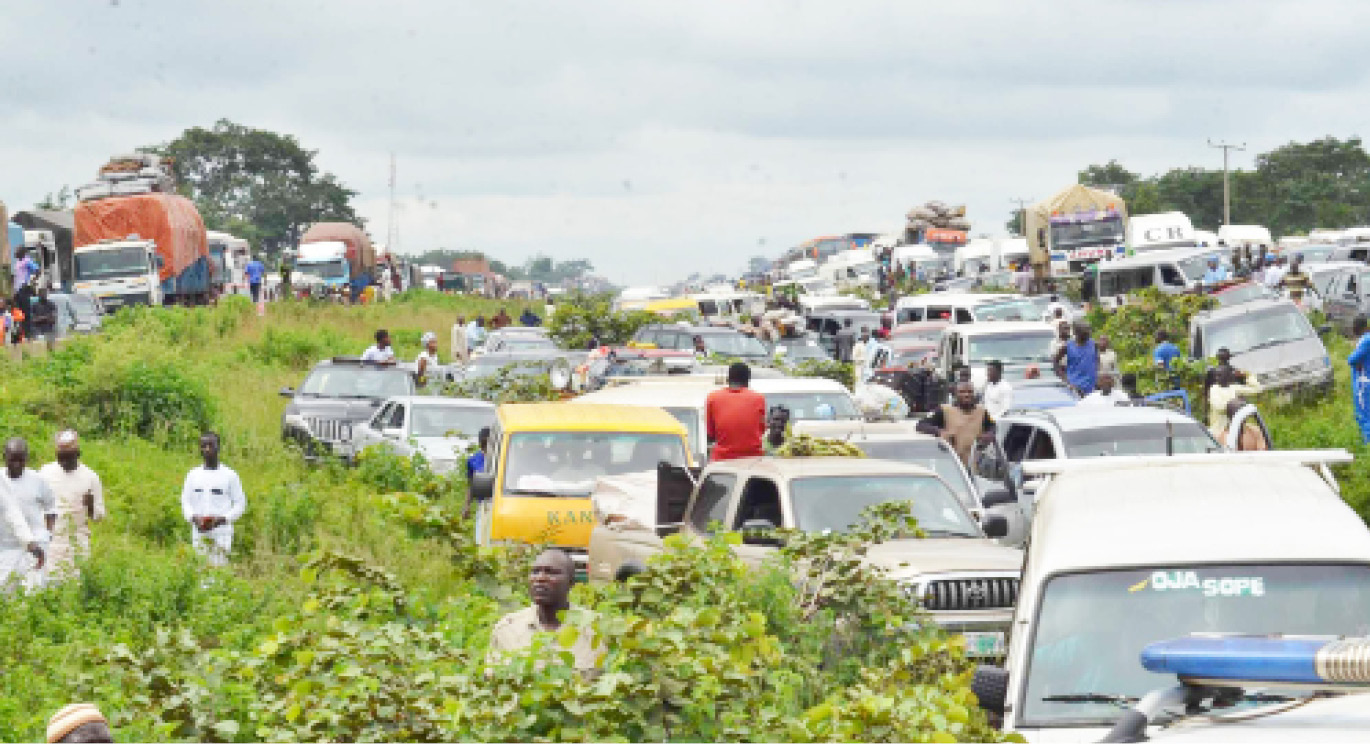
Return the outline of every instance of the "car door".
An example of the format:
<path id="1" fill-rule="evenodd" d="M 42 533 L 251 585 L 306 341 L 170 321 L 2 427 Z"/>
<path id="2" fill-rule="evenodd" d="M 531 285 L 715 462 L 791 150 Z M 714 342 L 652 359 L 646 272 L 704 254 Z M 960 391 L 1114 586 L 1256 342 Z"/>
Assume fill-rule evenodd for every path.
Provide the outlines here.
<path id="1" fill-rule="evenodd" d="M 985 516 L 992 515 L 1004 516 L 1008 524 L 1008 530 L 1005 536 L 997 539 L 1000 544 L 1012 547 L 1019 547 L 1025 542 L 1027 534 L 1027 506 L 1022 503 L 1022 491 L 1011 476 L 1007 454 L 997 438 L 987 443 L 977 442 L 971 453 L 971 474 L 974 481 L 978 499 L 996 500 L 1000 498 L 1012 497 L 1011 501 L 986 504 L 982 502 L 972 509 L 973 515 L 983 523 Z"/>
<path id="2" fill-rule="evenodd" d="M 366 448 L 384 441 L 382 431 L 385 422 L 389 420 L 394 403 L 385 403 L 371 418 L 354 429 L 354 439 L 357 453 Z"/>
<path id="3" fill-rule="evenodd" d="M 1240 409 L 1230 422 L 1225 437 L 1221 443 L 1230 451 L 1251 451 L 1274 450 L 1274 443 L 1269 428 L 1255 405 L 1248 404 Z M 1244 427 L 1255 437 L 1255 447 L 1243 447 L 1242 437 Z"/>
<path id="4" fill-rule="evenodd" d="M 1341 272 L 1332 279 L 1329 286 L 1329 290 L 1323 300 L 1323 309 L 1329 320 L 1339 326 L 1347 325 L 1359 307 L 1359 297 L 1356 286 L 1355 275 L 1351 272 Z"/>
<path id="5" fill-rule="evenodd" d="M 730 521 L 732 530 L 740 532 L 750 523 L 756 525 L 766 522 L 778 528 L 790 526 L 785 519 L 780 486 L 774 479 L 760 476 L 748 477 L 733 502 L 737 505 L 731 511 Z M 751 567 L 760 567 L 776 549 L 774 545 L 749 542 L 744 536 L 744 542 L 734 547 L 734 551 L 745 564 Z"/>

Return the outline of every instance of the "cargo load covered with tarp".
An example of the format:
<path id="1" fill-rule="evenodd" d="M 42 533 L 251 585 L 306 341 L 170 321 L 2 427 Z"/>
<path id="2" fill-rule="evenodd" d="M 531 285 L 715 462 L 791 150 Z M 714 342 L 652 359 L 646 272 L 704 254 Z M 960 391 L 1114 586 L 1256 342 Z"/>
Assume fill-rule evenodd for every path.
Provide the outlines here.
<path id="1" fill-rule="evenodd" d="M 1125 249 L 1125 237 L 1123 231 L 1127 218 L 1124 200 L 1113 192 L 1073 184 L 1054 195 L 1026 208 L 1024 221 L 1031 262 L 1039 276 L 1044 276 L 1053 260 L 1060 263 L 1096 260 L 1110 254 L 1118 254 Z"/>
<path id="2" fill-rule="evenodd" d="M 158 274 L 163 283 L 186 274 L 188 270 L 204 271 L 204 284 L 208 287 L 208 252 L 206 230 L 194 203 L 184 197 L 168 194 L 152 193 L 133 196 L 103 199 L 77 203 L 74 212 L 76 248 L 97 243 L 102 240 L 123 240 L 135 235 L 139 238 L 154 241 L 158 255 L 163 259 Z"/>
<path id="3" fill-rule="evenodd" d="M 318 242 L 339 241 L 347 245 L 346 255 L 350 268 L 353 283 L 365 280 L 362 286 L 369 283 L 372 271 L 375 266 L 375 255 L 373 246 L 369 238 L 363 230 L 354 224 L 343 222 L 326 222 L 313 224 L 304 234 L 300 241 L 301 245 Z"/>

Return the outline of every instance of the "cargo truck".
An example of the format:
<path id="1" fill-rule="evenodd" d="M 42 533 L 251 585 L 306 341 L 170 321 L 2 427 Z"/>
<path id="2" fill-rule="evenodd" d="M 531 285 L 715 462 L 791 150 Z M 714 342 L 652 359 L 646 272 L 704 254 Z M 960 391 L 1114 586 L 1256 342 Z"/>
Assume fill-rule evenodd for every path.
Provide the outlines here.
<path id="1" fill-rule="evenodd" d="M 315 276 L 322 280 L 325 286 L 348 292 L 351 300 L 357 301 L 365 288 L 373 283 L 376 264 L 375 251 L 369 238 L 362 229 L 350 223 L 338 222 L 314 223 L 301 238 L 295 271 Z"/>
<path id="2" fill-rule="evenodd" d="M 1054 276 L 1078 273 L 1086 266 L 1104 258 L 1123 257 L 1126 251 L 1125 228 L 1127 216 L 1124 200 L 1111 192 L 1075 184 L 1025 209 L 1025 232 L 1028 240 L 1034 275 L 1039 280 Z"/>
<path id="3" fill-rule="evenodd" d="M 211 285 L 216 296 L 226 293 L 235 294 L 247 293 L 246 282 L 243 271 L 249 259 L 249 244 L 247 240 L 223 232 L 207 231 L 207 238 L 212 270 Z"/>
<path id="4" fill-rule="evenodd" d="M 211 275 L 205 227 L 197 210 L 187 198 L 158 192 L 133 196 L 114 197 L 78 203 L 74 211 L 75 243 L 73 266 L 73 284 L 76 292 L 99 298 L 106 311 L 137 304 L 205 304 L 210 297 Z"/>

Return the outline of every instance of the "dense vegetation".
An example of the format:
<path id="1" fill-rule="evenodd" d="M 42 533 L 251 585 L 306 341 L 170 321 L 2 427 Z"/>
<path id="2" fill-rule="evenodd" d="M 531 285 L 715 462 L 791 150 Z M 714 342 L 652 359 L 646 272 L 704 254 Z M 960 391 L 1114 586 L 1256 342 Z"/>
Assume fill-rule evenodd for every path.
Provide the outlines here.
<path id="1" fill-rule="evenodd" d="M 896 509 L 873 515 L 862 533 L 791 540 L 782 563 L 766 571 L 743 571 L 723 536 L 703 546 L 674 542 L 653 569 L 626 586 L 577 588 L 576 601 L 595 607 L 610 650 L 603 675 L 589 681 L 532 657 L 491 668 L 484 659 L 490 624 L 503 613 L 526 603 L 527 550 L 477 549 L 460 514 L 465 483 L 431 474 L 422 462 L 365 456 L 358 468 L 308 467 L 279 439 L 280 387 L 296 384 L 317 357 L 360 351 L 376 327 L 389 327 L 403 357 L 415 355 L 422 331 L 444 333 L 457 315 L 491 314 L 493 304 L 420 292 L 384 306 L 272 305 L 263 319 L 236 298 L 211 309 L 139 310 L 117 316 L 101 336 L 77 340 L 51 356 L 4 362 L 1 411 L 8 433 L 28 436 L 38 461 L 50 458 L 52 435 L 65 424 L 83 431 L 83 457 L 105 480 L 110 519 L 95 529 L 93 555 L 78 579 L 32 595 L 8 595 L 0 619 L 7 694 L 0 697 L 0 739 L 38 740 L 48 714 L 71 700 L 94 701 L 113 717 L 120 740 L 516 740 L 624 738 L 642 740 L 994 740 L 966 687 L 967 660 L 922 619 L 906 592 L 853 560 L 863 542 L 910 526 Z M 223 431 L 224 461 L 242 475 L 250 506 L 238 526 L 232 567 L 214 572 L 195 561 L 179 508 L 180 481 L 198 460 L 194 438 L 206 425 Z M 832 576 L 815 576 L 818 554 Z"/>

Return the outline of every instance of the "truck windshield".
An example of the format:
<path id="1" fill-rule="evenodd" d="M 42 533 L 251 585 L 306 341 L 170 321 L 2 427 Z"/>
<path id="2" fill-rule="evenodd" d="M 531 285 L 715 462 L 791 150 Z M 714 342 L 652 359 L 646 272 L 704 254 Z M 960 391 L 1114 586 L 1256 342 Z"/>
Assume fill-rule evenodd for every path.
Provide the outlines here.
<path id="1" fill-rule="evenodd" d="M 105 248 L 75 253 L 75 272 L 77 280 L 96 280 L 101 279 L 140 276 L 150 273 L 147 249 L 141 246 L 130 246 L 115 248 Z"/>
<path id="2" fill-rule="evenodd" d="M 970 484 L 958 458 L 951 447 L 937 438 L 899 440 L 895 439 L 856 441 L 852 442 L 868 457 L 920 465 L 931 469 L 947 483 L 966 506 L 975 505 L 976 501 Z"/>
<path id="3" fill-rule="evenodd" d="M 1012 334 L 976 335 L 969 337 L 969 361 L 973 364 L 981 364 L 991 360 L 998 360 L 1005 363 L 1036 362 L 1048 362 L 1053 335 L 1047 327 L 1039 331 L 1023 332 Z"/>
<path id="4" fill-rule="evenodd" d="M 812 532 L 830 531 L 844 532 L 859 522 L 862 510 L 869 506 L 898 501 L 909 501 L 920 528 L 932 536 L 978 537 L 982 535 L 957 497 L 939 480 L 933 477 L 912 475 L 882 476 L 863 476 L 800 477 L 793 480 L 790 485 L 796 529 Z"/>
<path id="5" fill-rule="evenodd" d="M 1050 226 L 1052 245 L 1056 250 L 1069 250 L 1087 247 L 1119 244 L 1125 241 L 1121 216 L 1112 217 L 1096 221 L 1055 223 Z"/>
<path id="6" fill-rule="evenodd" d="M 686 462 L 684 443 L 680 436 L 670 434 L 614 432 L 519 432 L 511 435 L 504 469 L 504 494 L 510 496 L 559 496 L 581 498 L 589 495 L 598 477 L 654 471 L 660 461 L 683 466 Z"/>
<path id="7" fill-rule="evenodd" d="M 1169 566 L 1134 570 L 1100 571 L 1059 576 L 1048 581 L 1040 604 L 1028 662 L 1021 725 L 1029 727 L 1090 724 L 1109 725 L 1125 710 L 1115 703 L 1050 701 L 1044 698 L 1090 694 L 1139 697 L 1152 690 L 1175 685 L 1175 676 L 1146 672 L 1139 663 L 1140 651 L 1148 644 L 1200 632 L 1365 636 L 1370 630 L 1370 566 L 1338 565 L 1245 565 Z"/>
<path id="8" fill-rule="evenodd" d="M 1204 330 L 1204 348 L 1213 350 L 1227 348 L 1234 356 L 1262 348 L 1268 348 L 1315 336 L 1312 327 L 1298 309 L 1291 305 L 1284 305 L 1207 324 Z"/>
<path id="9" fill-rule="evenodd" d="M 345 262 L 341 259 L 332 261 L 303 263 L 296 262 L 295 270 L 303 274 L 312 275 L 324 280 L 332 280 L 343 279 L 346 275 L 346 269 Z"/>

